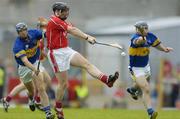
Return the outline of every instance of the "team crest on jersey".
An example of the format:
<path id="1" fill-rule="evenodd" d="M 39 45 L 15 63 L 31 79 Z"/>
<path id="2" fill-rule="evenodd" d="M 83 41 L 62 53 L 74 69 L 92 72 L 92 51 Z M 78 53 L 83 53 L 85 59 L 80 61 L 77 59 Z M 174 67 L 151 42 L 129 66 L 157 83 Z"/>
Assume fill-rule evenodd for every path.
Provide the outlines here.
<path id="1" fill-rule="evenodd" d="M 29 45 L 25 45 L 25 49 L 28 49 L 29 47 Z"/>

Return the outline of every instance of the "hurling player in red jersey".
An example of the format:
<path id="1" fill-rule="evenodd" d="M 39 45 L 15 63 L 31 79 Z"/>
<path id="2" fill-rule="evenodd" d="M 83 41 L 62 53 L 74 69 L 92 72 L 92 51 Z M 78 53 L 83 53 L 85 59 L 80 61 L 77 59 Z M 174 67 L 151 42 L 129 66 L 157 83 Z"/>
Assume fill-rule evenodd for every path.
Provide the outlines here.
<path id="1" fill-rule="evenodd" d="M 118 78 L 119 74 L 118 72 L 115 72 L 114 75 L 107 76 L 107 75 L 103 73 L 93 65 L 86 59 L 80 54 L 69 47 L 67 36 L 68 33 L 80 39 L 85 40 L 92 44 L 96 43 L 96 38 L 93 37 L 83 32 L 77 28 L 73 26 L 68 24 L 65 20 L 66 20 L 69 14 L 69 8 L 66 3 L 60 2 L 56 2 L 52 7 L 54 15 L 52 15 L 48 23 L 46 34 L 47 40 L 47 48 L 49 49 L 48 54 L 48 58 L 57 78 L 59 79 L 59 84 L 57 89 L 55 109 L 56 110 L 58 119 L 64 119 L 62 108 L 62 101 L 65 89 L 67 88 L 67 84 L 68 76 L 67 71 L 70 67 L 70 65 L 82 68 L 86 70 L 91 76 L 101 81 L 109 87 L 112 87 L 114 83 Z"/>

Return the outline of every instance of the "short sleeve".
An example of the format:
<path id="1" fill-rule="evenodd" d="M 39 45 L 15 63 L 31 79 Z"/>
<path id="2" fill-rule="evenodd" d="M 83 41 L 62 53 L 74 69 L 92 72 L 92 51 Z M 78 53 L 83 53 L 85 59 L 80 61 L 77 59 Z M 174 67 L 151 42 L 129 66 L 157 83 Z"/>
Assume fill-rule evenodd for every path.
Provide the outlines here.
<path id="1" fill-rule="evenodd" d="M 35 30 L 36 35 L 37 39 L 38 40 L 42 39 L 42 31 L 40 30 Z"/>
<path id="2" fill-rule="evenodd" d="M 158 45 L 162 42 L 158 39 L 160 38 L 156 38 L 158 37 L 152 33 L 149 33 L 149 36 L 151 40 L 147 43 L 152 46 L 153 47 L 159 46 Z"/>

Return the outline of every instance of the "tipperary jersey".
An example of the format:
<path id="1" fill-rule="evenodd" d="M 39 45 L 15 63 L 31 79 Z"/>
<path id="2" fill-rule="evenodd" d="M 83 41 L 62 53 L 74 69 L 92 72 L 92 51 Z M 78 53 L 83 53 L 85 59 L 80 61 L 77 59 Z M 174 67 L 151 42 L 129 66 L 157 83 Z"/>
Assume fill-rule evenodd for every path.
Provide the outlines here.
<path id="1" fill-rule="evenodd" d="M 147 36 L 146 37 L 146 42 L 143 44 L 139 45 L 133 44 L 135 43 L 134 41 L 138 39 L 140 36 L 141 38 L 141 35 L 136 33 L 137 34 L 133 34 L 131 39 L 131 43 L 129 49 L 129 51 L 130 67 L 144 67 L 148 64 L 149 60 L 150 46 L 156 47 L 157 46 L 161 43 L 159 39 L 152 33 L 148 32 Z"/>
<path id="2" fill-rule="evenodd" d="M 40 53 L 39 45 L 39 41 L 42 37 L 42 32 L 39 30 L 33 29 L 29 29 L 28 32 L 28 38 L 27 38 L 28 40 L 21 39 L 20 37 L 17 37 L 14 44 L 13 48 L 13 52 L 15 57 L 15 59 L 18 64 L 18 65 L 22 65 L 25 66 L 23 62 L 21 60 L 22 57 L 27 56 L 28 59 L 32 64 L 36 62 L 36 61 L 39 57 Z"/>

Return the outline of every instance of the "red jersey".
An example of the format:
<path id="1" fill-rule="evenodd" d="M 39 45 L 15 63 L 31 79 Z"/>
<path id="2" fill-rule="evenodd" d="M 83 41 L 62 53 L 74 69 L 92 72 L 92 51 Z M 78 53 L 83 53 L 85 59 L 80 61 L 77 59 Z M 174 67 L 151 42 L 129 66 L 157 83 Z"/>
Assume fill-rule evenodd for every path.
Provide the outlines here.
<path id="1" fill-rule="evenodd" d="M 67 29 L 69 24 L 59 18 L 55 16 L 51 16 L 51 17 L 48 23 L 47 28 L 46 34 L 47 42 L 47 48 L 50 49 L 57 49 L 67 47 L 69 45 L 67 37 Z"/>

